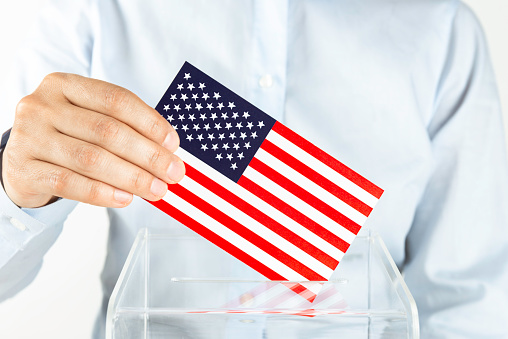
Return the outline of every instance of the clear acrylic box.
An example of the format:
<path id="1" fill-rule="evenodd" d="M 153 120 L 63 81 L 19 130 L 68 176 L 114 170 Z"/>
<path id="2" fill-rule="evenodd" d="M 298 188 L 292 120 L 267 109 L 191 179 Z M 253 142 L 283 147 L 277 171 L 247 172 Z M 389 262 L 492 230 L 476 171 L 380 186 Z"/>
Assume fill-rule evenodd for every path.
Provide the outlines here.
<path id="1" fill-rule="evenodd" d="M 419 338 L 419 328 L 416 304 L 380 236 L 363 229 L 355 240 L 328 282 L 293 282 L 287 283 L 268 281 L 262 276 L 222 250 L 199 236 L 176 236 L 150 233 L 144 228 L 137 236 L 110 300 L 107 315 L 106 335 L 108 339 L 154 338 L 289 338 Z M 305 293 L 295 293 L 294 286 L 305 287 L 319 292 L 313 303 L 304 298 Z"/>

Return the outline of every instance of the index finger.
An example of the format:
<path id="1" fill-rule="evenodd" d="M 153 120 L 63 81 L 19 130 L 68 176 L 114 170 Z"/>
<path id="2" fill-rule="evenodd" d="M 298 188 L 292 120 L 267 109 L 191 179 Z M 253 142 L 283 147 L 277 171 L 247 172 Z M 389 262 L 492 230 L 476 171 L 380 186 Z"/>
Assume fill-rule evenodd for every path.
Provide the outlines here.
<path id="1" fill-rule="evenodd" d="M 57 74 L 61 81 L 62 93 L 69 102 L 77 106 L 105 114 L 125 123 L 147 138 L 157 143 L 174 152 L 179 147 L 179 138 L 177 133 L 169 123 L 154 109 L 149 106 L 135 94 L 125 88 L 100 80 L 88 78 L 73 74 Z"/>

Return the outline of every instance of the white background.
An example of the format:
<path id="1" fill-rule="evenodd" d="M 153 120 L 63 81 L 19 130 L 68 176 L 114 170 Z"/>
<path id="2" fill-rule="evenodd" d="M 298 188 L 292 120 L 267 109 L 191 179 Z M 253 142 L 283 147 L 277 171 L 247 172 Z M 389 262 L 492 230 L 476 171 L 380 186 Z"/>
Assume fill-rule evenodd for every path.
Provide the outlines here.
<path id="1" fill-rule="evenodd" d="M 45 257 L 43 268 L 34 282 L 27 288 L 13 298 L 0 304 L 0 338 L 5 339 L 41 338 L 66 339 L 90 338 L 92 329 L 101 299 L 101 294 L 99 278 L 105 256 L 107 232 L 107 217 L 104 209 L 81 204 L 70 216 L 62 234 L 54 246 Z M 478 15 L 485 29 L 497 78 L 505 114 L 505 126 L 508 126 L 508 49 L 506 38 L 508 34 L 508 0 L 465 0 Z M 6 73 L 15 57 L 15 53 L 20 41 L 25 36 L 44 1 L 38 0 L 0 0 L 0 78 Z"/>

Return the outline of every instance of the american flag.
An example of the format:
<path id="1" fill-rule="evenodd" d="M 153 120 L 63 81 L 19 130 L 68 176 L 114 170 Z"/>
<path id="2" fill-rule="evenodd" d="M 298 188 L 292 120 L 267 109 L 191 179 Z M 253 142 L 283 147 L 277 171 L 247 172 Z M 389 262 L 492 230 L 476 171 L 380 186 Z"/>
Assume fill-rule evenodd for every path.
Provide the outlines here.
<path id="1" fill-rule="evenodd" d="M 169 191 L 163 199 L 152 204 L 271 280 L 292 281 L 323 281 L 328 280 L 384 191 L 369 181 L 193 66 L 186 62 L 155 109 L 168 120 L 180 135 L 180 146 L 176 153 L 186 164 L 186 175 L 179 184 L 168 185 Z"/>

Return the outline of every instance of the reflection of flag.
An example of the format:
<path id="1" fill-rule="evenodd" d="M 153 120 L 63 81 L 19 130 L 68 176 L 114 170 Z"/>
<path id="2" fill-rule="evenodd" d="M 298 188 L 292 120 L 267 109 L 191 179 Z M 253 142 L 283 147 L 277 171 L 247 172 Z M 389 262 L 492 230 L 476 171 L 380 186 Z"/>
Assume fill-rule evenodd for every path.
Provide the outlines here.
<path id="1" fill-rule="evenodd" d="M 156 108 L 172 124 L 179 134 L 181 143 L 176 153 L 186 164 L 187 175 L 178 185 L 169 185 L 169 191 L 163 200 L 152 203 L 157 207 L 259 272 L 270 280 L 323 281 L 329 278 L 370 213 L 383 191 L 367 180 L 188 63 L 186 62 Z"/>
<path id="2" fill-rule="evenodd" d="M 274 282 L 272 283 L 264 283 L 260 284 L 248 292 L 243 293 L 236 299 L 231 301 L 222 308 L 237 309 L 283 309 L 312 310 L 326 309 L 335 311 L 338 309 L 343 309 L 348 306 L 342 295 L 338 291 L 333 284 L 327 283 L 323 288 L 323 283 L 311 282 L 299 284 L 300 283 L 280 282 Z M 311 290 L 320 290 L 317 296 Z"/>

